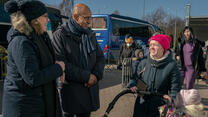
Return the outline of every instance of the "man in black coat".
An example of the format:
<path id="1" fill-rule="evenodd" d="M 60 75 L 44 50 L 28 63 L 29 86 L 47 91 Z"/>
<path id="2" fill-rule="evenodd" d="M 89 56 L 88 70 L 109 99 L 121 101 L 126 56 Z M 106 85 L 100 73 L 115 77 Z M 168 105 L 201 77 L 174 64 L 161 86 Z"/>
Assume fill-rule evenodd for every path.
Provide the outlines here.
<path id="1" fill-rule="evenodd" d="M 57 60 L 62 60 L 65 62 L 66 66 L 65 76 L 65 80 L 60 91 L 63 112 L 65 117 L 72 117 L 75 115 L 78 117 L 90 117 L 91 111 L 96 111 L 99 107 L 99 90 L 98 81 L 102 79 L 103 72 L 104 68 L 104 55 L 97 42 L 95 35 L 91 30 L 89 26 L 91 19 L 91 11 L 86 5 L 82 4 L 78 4 L 74 7 L 72 15 L 67 23 L 59 27 L 53 34 L 54 38 L 52 42 L 55 50 Z"/>

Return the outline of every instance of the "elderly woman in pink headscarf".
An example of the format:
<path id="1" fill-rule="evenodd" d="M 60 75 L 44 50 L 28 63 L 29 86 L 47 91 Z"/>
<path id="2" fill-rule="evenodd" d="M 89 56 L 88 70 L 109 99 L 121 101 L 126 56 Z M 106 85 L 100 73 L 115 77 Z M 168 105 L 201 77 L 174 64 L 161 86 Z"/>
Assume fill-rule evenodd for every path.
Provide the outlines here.
<path id="1" fill-rule="evenodd" d="M 180 91 L 181 87 L 181 78 L 179 70 L 177 66 L 177 63 L 173 58 L 172 52 L 168 49 L 170 45 L 171 39 L 169 36 L 161 34 L 157 34 L 159 35 L 152 36 L 149 40 L 149 50 L 150 52 L 148 57 L 142 61 L 141 62 L 137 69 L 137 71 L 133 78 L 131 79 L 128 87 L 135 93 L 137 89 L 136 84 L 137 86 L 137 81 L 138 79 L 142 79 L 147 85 L 147 91 L 159 93 L 163 95 L 163 98 L 169 100 L 169 102 L 174 102 L 172 101 L 176 98 L 176 94 Z M 134 116 L 132 117 L 155 117 L 159 116 L 159 114 L 158 107 L 163 105 L 164 103 L 165 105 L 164 101 L 161 97 L 150 95 L 144 95 L 142 99 L 139 95 L 137 98 L 135 103 L 134 112 Z"/>

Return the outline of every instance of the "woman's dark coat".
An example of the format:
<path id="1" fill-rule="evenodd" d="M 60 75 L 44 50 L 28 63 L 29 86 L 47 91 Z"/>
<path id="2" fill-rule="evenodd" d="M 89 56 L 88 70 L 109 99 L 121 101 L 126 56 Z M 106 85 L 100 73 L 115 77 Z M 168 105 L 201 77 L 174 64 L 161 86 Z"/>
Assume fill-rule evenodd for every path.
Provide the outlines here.
<path id="1" fill-rule="evenodd" d="M 39 49 L 37 45 L 33 40 L 35 36 L 27 36 L 21 33 L 14 29 L 12 27 L 8 33 L 7 38 L 9 43 L 8 48 L 8 56 L 7 71 L 7 75 L 4 83 L 3 100 L 3 117 L 55 117 L 56 111 L 56 88 L 54 83 L 57 78 L 62 75 L 62 71 L 61 67 L 57 64 L 51 64 L 47 64 L 47 67 L 42 67 L 46 65 L 42 60 L 40 55 L 42 50 Z M 50 50 L 50 46 L 44 51 L 49 50 L 46 52 L 52 52 L 48 55 L 54 55 L 52 53 L 53 50 Z M 52 60 L 53 63 L 55 62 L 52 56 L 49 59 L 46 55 L 44 59 Z M 41 39 L 43 38 L 38 38 Z"/>
<path id="2" fill-rule="evenodd" d="M 195 71 L 200 72 L 204 72 L 206 71 L 205 66 L 205 61 L 203 57 L 203 52 L 202 47 L 204 46 L 204 42 L 199 41 L 198 39 L 195 39 L 193 40 L 194 46 L 193 52 L 191 56 L 191 60 L 193 64 L 193 69 L 194 67 Z M 176 56 L 180 56 L 181 69 L 182 68 L 186 67 L 184 65 L 184 57 L 183 48 L 185 44 L 186 43 L 184 38 L 179 38 L 178 41 L 179 41 L 176 49 Z"/>
<path id="3" fill-rule="evenodd" d="M 85 87 L 84 84 L 87 83 L 90 77 L 90 74 L 94 74 L 97 77 L 98 81 L 102 79 L 103 72 L 104 68 L 104 57 L 103 53 L 98 44 L 94 33 L 91 32 L 90 36 L 92 43 L 96 49 L 96 50 L 91 53 L 91 55 L 88 55 L 88 65 L 89 65 L 87 70 L 82 69 L 82 65 L 80 63 L 80 48 L 79 50 L 81 40 L 81 36 L 75 34 L 71 32 L 67 24 L 64 24 L 58 28 L 56 32 L 55 31 L 53 35 L 54 39 L 52 42 L 55 49 L 56 59 L 65 61 L 66 65 L 66 81 L 63 85 L 61 91 L 62 107 L 65 113 L 66 112 L 72 114 L 82 113 L 89 112 L 97 110 L 100 106 L 99 99 L 99 88 L 98 83 L 89 88 Z"/>

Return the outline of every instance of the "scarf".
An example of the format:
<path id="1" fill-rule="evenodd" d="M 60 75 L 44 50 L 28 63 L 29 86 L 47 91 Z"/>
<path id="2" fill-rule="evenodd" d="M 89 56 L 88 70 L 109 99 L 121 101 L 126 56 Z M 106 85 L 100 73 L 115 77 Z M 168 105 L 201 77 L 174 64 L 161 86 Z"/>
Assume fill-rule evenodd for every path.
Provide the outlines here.
<path id="1" fill-rule="evenodd" d="M 81 37 L 81 41 L 79 46 L 80 48 L 79 47 L 80 51 L 80 62 L 82 66 L 83 69 L 88 69 L 88 55 L 90 55 L 94 50 L 95 52 L 95 48 L 92 43 L 90 36 L 91 31 L 90 28 L 86 29 L 83 28 L 78 24 L 74 21 L 72 17 L 70 17 L 68 24 L 68 26 L 71 32 Z"/>
<path id="2" fill-rule="evenodd" d="M 39 36 L 33 33 L 32 33 L 31 37 L 33 41 L 37 46 L 39 51 L 40 57 L 40 65 L 41 69 L 45 69 L 43 68 L 50 66 L 48 65 L 54 64 L 55 59 L 55 54 L 48 35 L 47 33 L 42 34 L 44 35 Z M 45 103 L 45 107 L 46 115 L 45 117 L 54 117 L 58 115 L 60 115 L 61 111 L 60 110 L 60 106 L 56 89 L 55 79 L 54 81 L 48 82 L 48 83 L 43 85 L 43 95 Z"/>

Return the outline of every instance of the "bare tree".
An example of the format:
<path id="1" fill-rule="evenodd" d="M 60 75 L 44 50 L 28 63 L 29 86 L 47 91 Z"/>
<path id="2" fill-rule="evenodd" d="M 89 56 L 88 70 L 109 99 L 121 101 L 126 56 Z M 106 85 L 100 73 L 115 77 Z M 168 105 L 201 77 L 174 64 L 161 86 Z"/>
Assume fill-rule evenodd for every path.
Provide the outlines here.
<path id="1" fill-rule="evenodd" d="M 169 34 L 174 34 L 175 33 L 174 29 L 176 28 L 177 33 L 176 31 L 176 37 L 179 37 L 180 35 L 180 33 L 183 29 L 185 25 L 185 20 L 180 19 L 182 18 L 177 17 L 173 17 L 169 19 L 166 29 L 166 33 Z M 175 28 L 175 24 L 176 22 L 176 26 Z"/>
<path id="2" fill-rule="evenodd" d="M 157 25 L 160 29 L 164 30 L 166 34 L 170 35 L 174 35 L 174 31 L 175 25 L 176 22 L 177 33 L 177 37 L 180 35 L 178 35 L 181 30 L 183 29 L 185 21 L 184 23 L 184 20 L 178 17 L 174 17 L 170 15 L 166 15 L 168 14 L 161 8 L 163 7 L 161 7 L 157 9 L 153 12 L 145 16 L 145 20 L 153 24 Z"/>
<path id="3" fill-rule="evenodd" d="M 60 11 L 61 9 L 61 14 L 65 16 L 70 16 L 71 15 L 74 3 L 73 0 L 63 0 L 59 6 Z"/>
<path id="4" fill-rule="evenodd" d="M 145 20 L 146 20 L 151 23 L 157 25 L 160 29 L 164 31 L 165 34 L 169 35 L 173 38 L 171 43 L 171 47 L 173 47 L 173 41 L 175 33 L 176 33 L 176 40 L 179 36 L 180 36 L 181 32 L 183 29 L 185 25 L 185 20 L 182 19 L 178 17 L 175 17 L 171 15 L 167 15 L 167 14 L 161 7 L 157 9 L 153 12 L 145 16 Z M 175 31 L 176 29 L 176 32 Z"/>
<path id="5" fill-rule="evenodd" d="M 167 14 L 163 9 L 162 7 L 159 8 L 155 10 L 155 11 L 151 13 L 146 16 L 145 15 L 145 20 L 146 20 L 156 25 L 162 29 L 165 30 L 167 23 Z"/>

